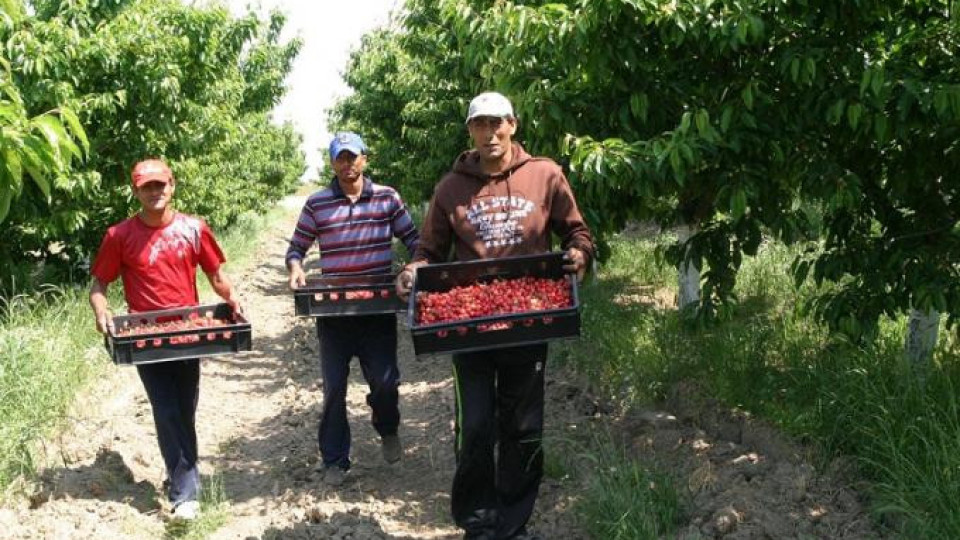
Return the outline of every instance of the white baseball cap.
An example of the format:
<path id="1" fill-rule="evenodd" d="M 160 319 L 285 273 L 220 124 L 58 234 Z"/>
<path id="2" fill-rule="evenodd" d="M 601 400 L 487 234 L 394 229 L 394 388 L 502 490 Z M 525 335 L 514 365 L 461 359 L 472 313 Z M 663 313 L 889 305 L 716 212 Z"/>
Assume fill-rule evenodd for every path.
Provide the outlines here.
<path id="1" fill-rule="evenodd" d="M 470 103 L 466 120 L 466 123 L 477 117 L 484 116 L 507 118 L 514 118 L 513 108 L 509 100 L 501 94 L 496 92 L 485 92 L 476 96 Z"/>

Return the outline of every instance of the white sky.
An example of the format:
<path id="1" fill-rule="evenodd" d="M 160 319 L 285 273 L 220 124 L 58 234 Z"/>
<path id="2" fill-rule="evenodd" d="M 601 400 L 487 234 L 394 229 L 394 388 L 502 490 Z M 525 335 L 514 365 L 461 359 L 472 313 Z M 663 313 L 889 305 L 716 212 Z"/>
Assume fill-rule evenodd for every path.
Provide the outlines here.
<path id="1" fill-rule="evenodd" d="M 332 137 L 326 126 L 326 110 L 330 108 L 337 97 L 348 94 L 349 90 L 341 78 L 351 51 L 359 47 L 361 36 L 371 30 L 387 23 L 392 9 L 402 6 L 402 0 L 349 0 L 343 3 L 323 0 L 223 0 L 234 14 L 242 14 L 249 4 L 258 12 L 265 14 L 277 6 L 288 15 L 282 41 L 298 36 L 305 40 L 287 80 L 288 90 L 283 100 L 274 111 L 274 120 L 280 122 L 290 120 L 303 136 L 303 147 L 309 167 L 303 179 L 315 179 L 322 162 L 322 154 Z"/>

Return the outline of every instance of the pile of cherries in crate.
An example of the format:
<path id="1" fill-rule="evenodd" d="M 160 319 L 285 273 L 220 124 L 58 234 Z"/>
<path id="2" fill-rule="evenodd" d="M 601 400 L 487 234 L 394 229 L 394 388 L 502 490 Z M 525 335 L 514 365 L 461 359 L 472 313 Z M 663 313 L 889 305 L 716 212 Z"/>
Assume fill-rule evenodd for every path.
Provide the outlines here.
<path id="1" fill-rule="evenodd" d="M 465 286 L 456 287 L 444 292 L 419 292 L 417 297 L 416 323 L 423 325 L 517 313 L 543 311 L 565 308 L 573 305 L 569 283 L 564 279 L 535 278 L 530 276 L 512 279 L 500 279 L 485 283 L 481 282 Z"/>
<path id="2" fill-rule="evenodd" d="M 134 343 L 137 348 L 144 348 L 149 344 L 155 347 L 160 347 L 165 339 L 153 336 L 156 334 L 183 331 L 193 331 L 192 333 L 172 336 L 167 338 L 170 345 L 197 343 L 205 338 L 209 341 L 213 341 L 222 336 L 224 340 L 232 338 L 232 331 L 219 331 L 215 329 L 233 324 L 232 321 L 217 318 L 196 316 L 180 319 L 157 322 L 151 322 L 125 327 L 116 331 L 116 337 L 144 336 L 148 339 L 138 340 Z"/>

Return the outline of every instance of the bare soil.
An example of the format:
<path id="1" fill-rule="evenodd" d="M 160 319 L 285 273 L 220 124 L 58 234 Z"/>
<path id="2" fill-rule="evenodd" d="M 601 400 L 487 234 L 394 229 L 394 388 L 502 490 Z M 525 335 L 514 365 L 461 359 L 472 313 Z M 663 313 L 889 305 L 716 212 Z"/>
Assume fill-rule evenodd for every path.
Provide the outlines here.
<path id="1" fill-rule="evenodd" d="M 228 269 L 237 285 L 254 328 L 254 351 L 225 359 L 203 360 L 198 428 L 203 478 L 220 482 L 227 499 L 226 522 L 209 536 L 218 539 L 277 538 L 308 539 L 460 539 L 460 534 L 449 518 L 449 491 L 453 470 L 453 388 L 448 357 L 416 358 L 403 322 L 399 321 L 403 460 L 393 467 L 381 461 L 379 439 L 369 422 L 365 385 L 358 369 L 352 371 L 348 400 L 353 439 L 353 468 L 345 485 L 333 490 L 320 480 L 316 434 L 322 388 L 318 365 L 318 345 L 312 320 L 294 317 L 283 261 L 286 239 L 303 199 L 290 198 L 288 218 L 265 233 L 248 270 Z M 771 430 L 704 402 L 694 385 L 680 389 L 665 411 L 646 410 L 615 415 L 590 395 L 576 376 L 562 369 L 547 369 L 547 437 L 565 439 L 594 426 L 614 426 L 636 457 L 674 475 L 686 499 L 686 516 L 677 538 L 876 538 L 857 494 L 839 472 L 815 470 L 802 451 Z M 44 445 L 45 466 L 30 493 L 0 509 L 0 538 L 160 538 L 171 535 L 169 510 L 162 494 L 163 473 L 149 406 L 134 369 L 120 366 L 78 399 L 68 428 Z M 571 508 L 586 490 L 571 474 L 545 478 L 531 528 L 548 539 L 587 539 Z"/>

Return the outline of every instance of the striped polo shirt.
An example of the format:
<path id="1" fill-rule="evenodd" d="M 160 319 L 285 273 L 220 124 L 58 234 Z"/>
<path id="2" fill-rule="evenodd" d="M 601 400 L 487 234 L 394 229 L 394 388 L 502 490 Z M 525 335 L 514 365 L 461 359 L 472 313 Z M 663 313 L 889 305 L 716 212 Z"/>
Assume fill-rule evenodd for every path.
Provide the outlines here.
<path id="1" fill-rule="evenodd" d="M 419 238 L 415 225 L 398 193 L 392 187 L 375 184 L 365 176 L 362 193 L 354 203 L 345 195 L 336 179 L 326 188 L 311 195 L 304 205 L 286 254 L 286 261 L 302 260 L 315 241 L 320 249 L 320 266 L 323 275 L 354 275 L 391 273 L 393 260 L 391 246 L 394 236 L 402 241 L 411 255 L 416 248 Z"/>

